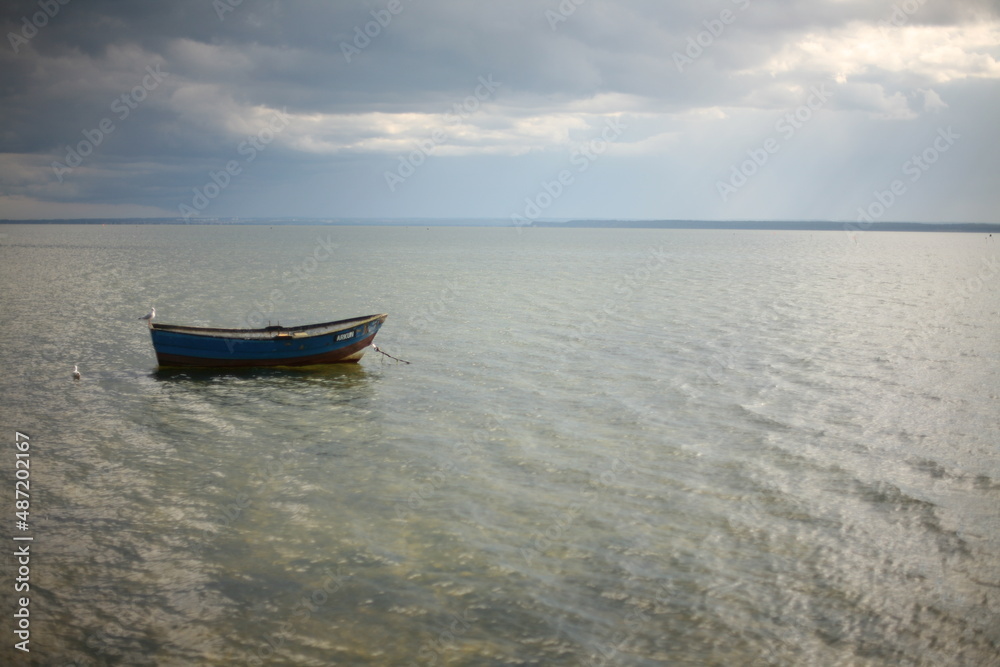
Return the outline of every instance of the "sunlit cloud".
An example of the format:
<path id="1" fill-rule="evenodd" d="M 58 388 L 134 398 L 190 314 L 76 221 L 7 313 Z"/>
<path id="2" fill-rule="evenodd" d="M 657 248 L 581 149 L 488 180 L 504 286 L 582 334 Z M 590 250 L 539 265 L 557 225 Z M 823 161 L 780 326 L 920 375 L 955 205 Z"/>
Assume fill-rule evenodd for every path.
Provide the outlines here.
<path id="1" fill-rule="evenodd" d="M 754 69 L 774 75 L 795 72 L 807 72 L 827 75 L 838 81 L 885 72 L 900 73 L 938 83 L 943 83 L 970 78 L 1000 79 L 1000 63 L 996 58 L 1000 48 L 1000 24 L 995 23 L 954 26 L 906 26 L 889 29 L 870 24 L 854 23 L 847 27 L 829 32 L 811 32 L 784 46 L 774 56 Z"/>

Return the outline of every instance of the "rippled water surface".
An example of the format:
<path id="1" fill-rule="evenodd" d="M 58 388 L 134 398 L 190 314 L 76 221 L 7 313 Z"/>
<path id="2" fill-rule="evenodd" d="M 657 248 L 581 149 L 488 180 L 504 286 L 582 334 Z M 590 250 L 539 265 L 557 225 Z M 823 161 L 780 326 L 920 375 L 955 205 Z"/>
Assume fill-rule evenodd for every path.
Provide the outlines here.
<path id="1" fill-rule="evenodd" d="M 19 664 L 140 665 L 998 665 L 1000 652 L 1000 245 L 977 234 L 842 233 L 645 230 L 212 226 L 5 226 L 0 229 L 0 386 L 5 534 L 14 537 L 14 430 L 31 436 L 31 654 L 13 650 L 15 558 L 4 558 L 0 655 Z M 388 312 L 379 347 L 413 364 L 396 364 L 370 351 L 358 366 L 213 372 L 157 369 L 142 316 L 153 305 L 160 322 L 225 326 L 292 324 Z"/>

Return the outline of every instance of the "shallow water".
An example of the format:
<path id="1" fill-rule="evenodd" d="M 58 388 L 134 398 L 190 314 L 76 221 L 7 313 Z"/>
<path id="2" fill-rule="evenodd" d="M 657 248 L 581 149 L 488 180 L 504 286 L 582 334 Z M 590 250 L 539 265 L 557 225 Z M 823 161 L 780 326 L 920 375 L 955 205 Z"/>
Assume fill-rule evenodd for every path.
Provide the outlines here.
<path id="1" fill-rule="evenodd" d="M 780 232 L 655 230 L 209 226 L 26 226 L 0 228 L 0 350 L 4 497 L 13 509 L 14 430 L 31 435 L 31 654 L 12 649 L 14 559 L 5 560 L 1 654 L 28 664 L 719 665 L 989 665 L 1000 653 L 1000 476 L 997 417 L 1000 412 L 1000 247 L 974 234 Z M 145 325 L 136 319 L 154 305 L 161 322 L 224 326 L 289 325 L 381 312 L 390 313 L 378 345 L 412 365 L 395 364 L 370 352 L 358 366 L 216 372 L 157 369 Z M 85 377 L 69 378 L 75 362 Z"/>

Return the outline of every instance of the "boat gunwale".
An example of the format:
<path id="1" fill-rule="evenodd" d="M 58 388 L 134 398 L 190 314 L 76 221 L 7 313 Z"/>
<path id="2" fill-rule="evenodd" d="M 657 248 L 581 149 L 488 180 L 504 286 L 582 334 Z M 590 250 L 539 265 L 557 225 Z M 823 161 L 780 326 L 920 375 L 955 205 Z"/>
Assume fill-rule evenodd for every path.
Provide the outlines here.
<path id="1" fill-rule="evenodd" d="M 316 330 L 315 336 L 327 335 L 345 329 L 373 321 L 386 319 L 387 314 L 375 314 L 371 315 L 313 324 L 290 326 L 275 325 L 263 328 L 249 329 L 202 327 L 161 323 L 150 323 L 150 328 L 156 331 L 202 337 L 225 338 L 273 338 L 294 333 L 309 332 Z"/>

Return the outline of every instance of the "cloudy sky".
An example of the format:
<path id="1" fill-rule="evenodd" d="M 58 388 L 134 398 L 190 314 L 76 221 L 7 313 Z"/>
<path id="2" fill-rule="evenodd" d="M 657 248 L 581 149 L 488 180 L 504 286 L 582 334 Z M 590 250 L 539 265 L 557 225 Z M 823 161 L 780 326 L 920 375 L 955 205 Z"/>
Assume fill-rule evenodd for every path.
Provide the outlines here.
<path id="1" fill-rule="evenodd" d="M 3 4 L 0 60 L 0 218 L 159 217 L 474 218 L 516 220 L 581 218 L 742 220 L 772 219 L 999 222 L 1000 212 L 1000 3 L 996 0 L 340 0 L 171 0 L 36 0 Z"/>

